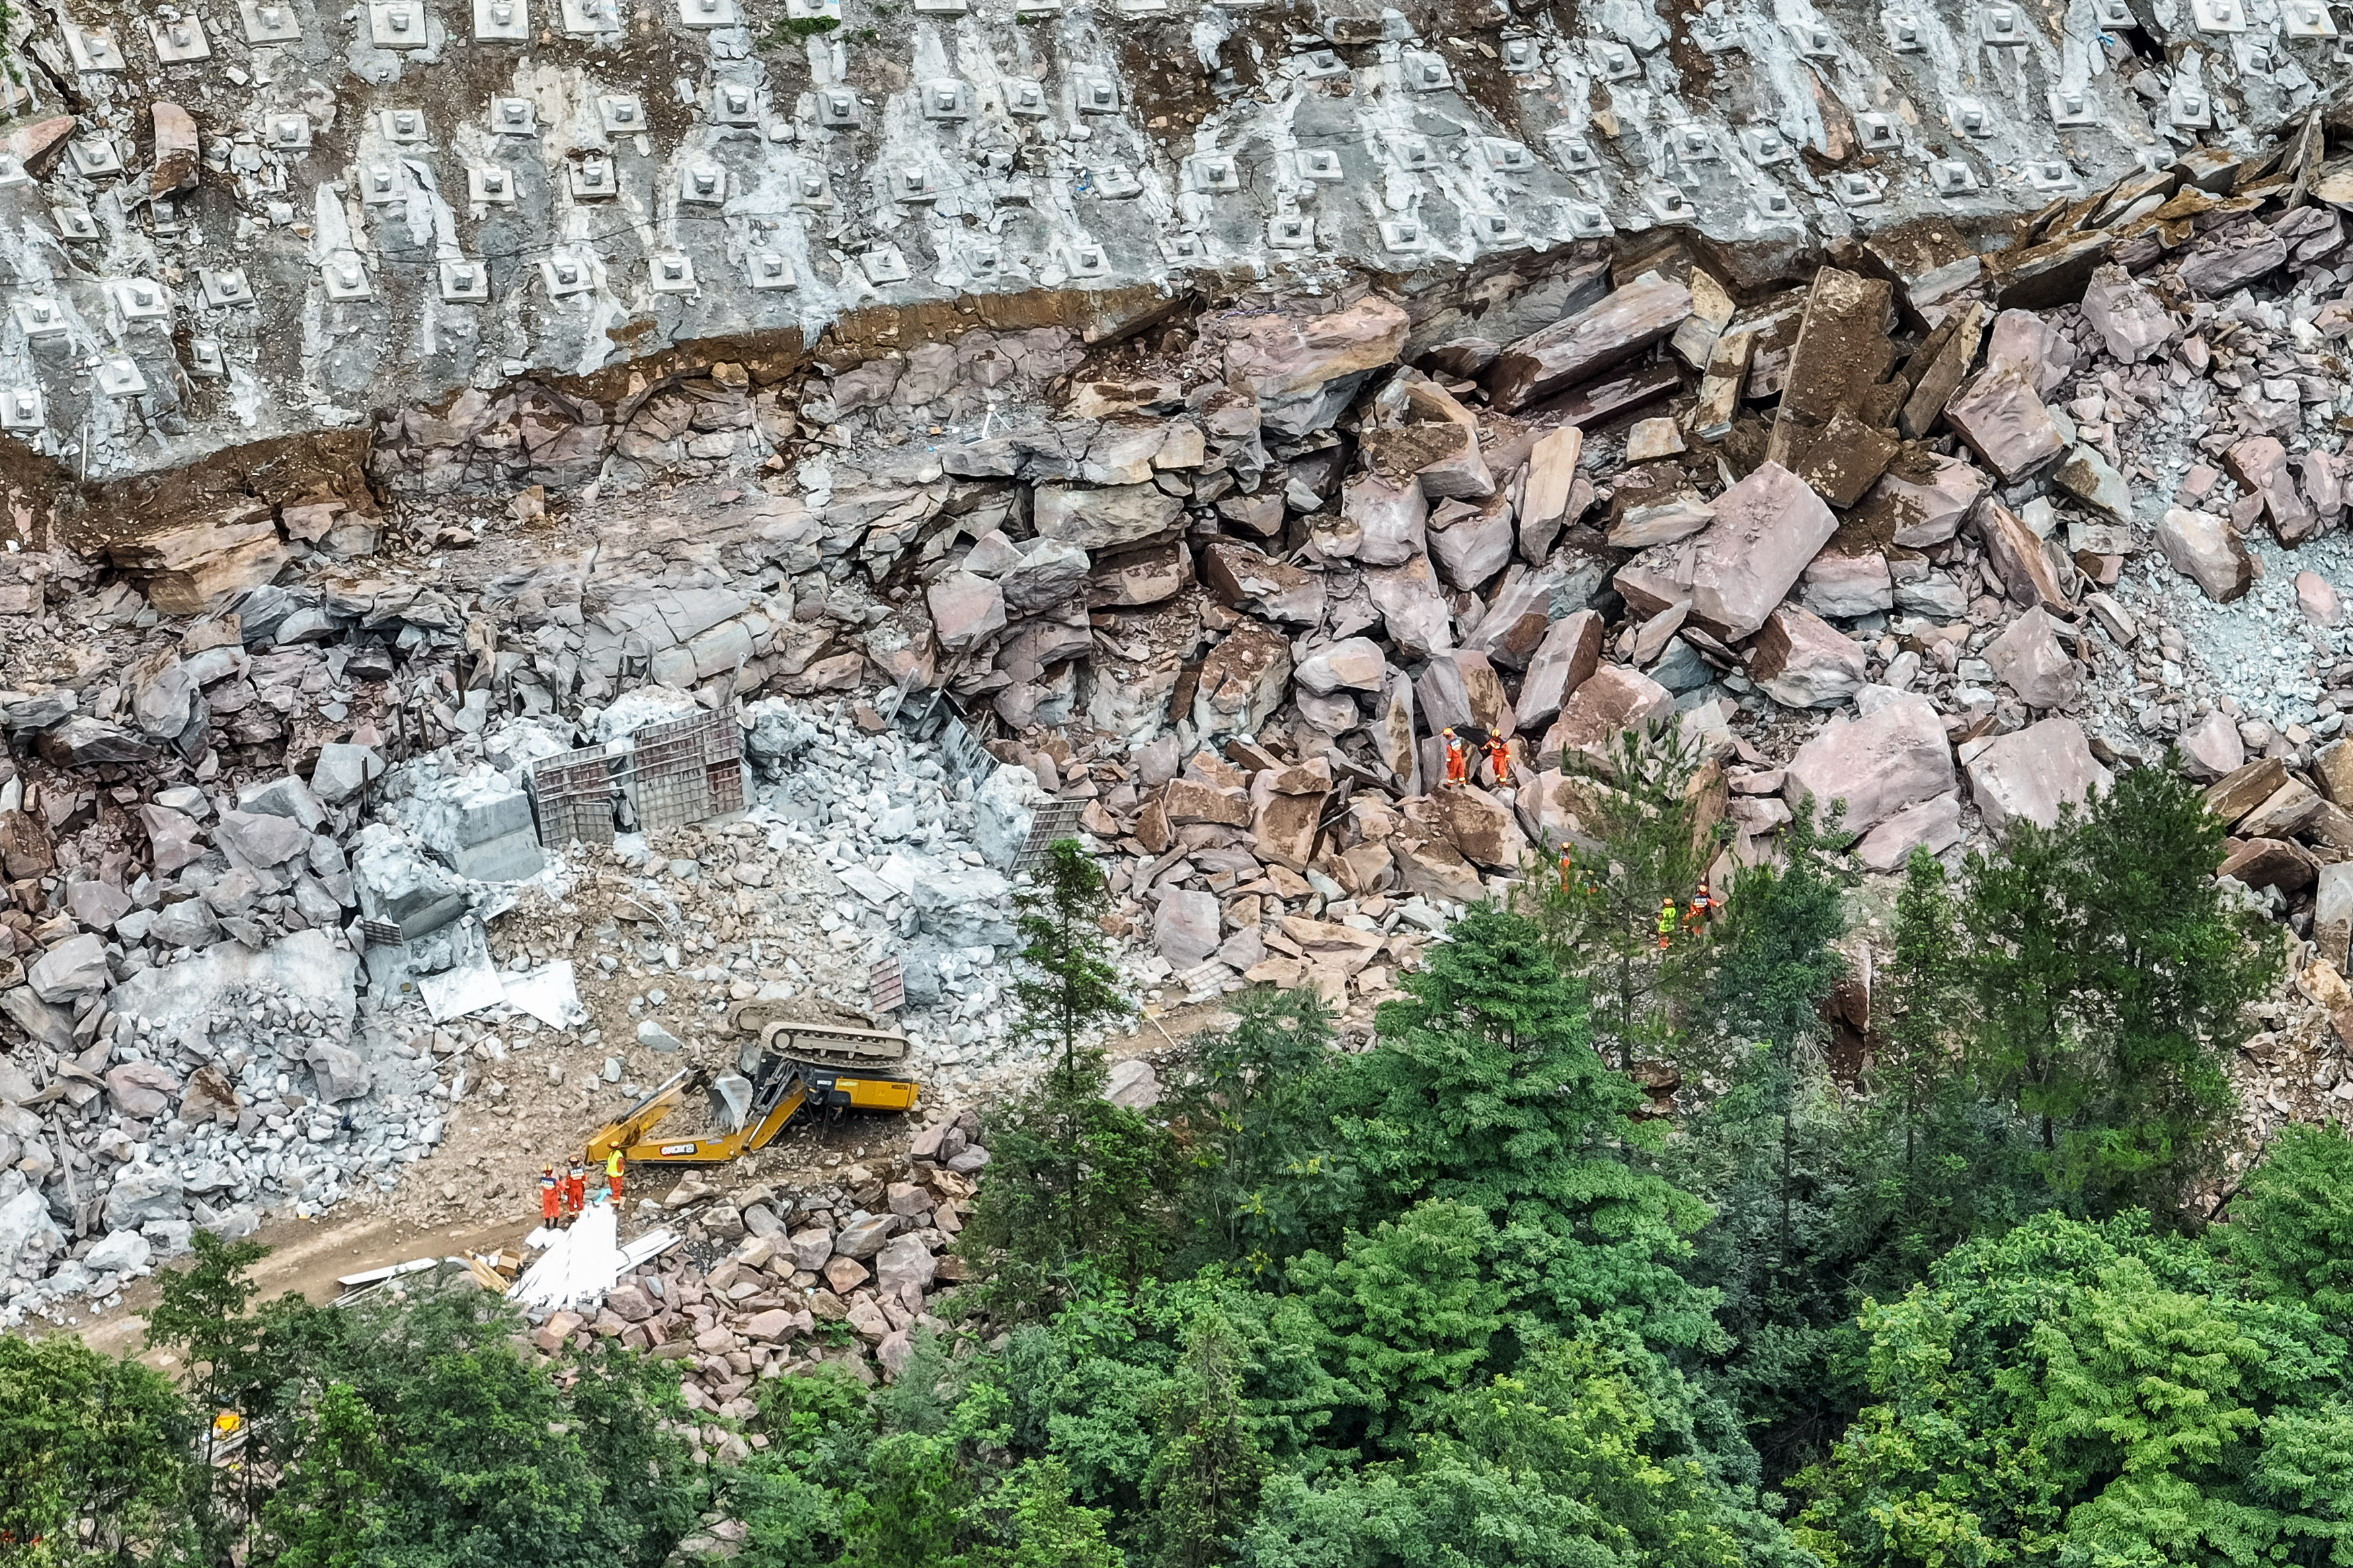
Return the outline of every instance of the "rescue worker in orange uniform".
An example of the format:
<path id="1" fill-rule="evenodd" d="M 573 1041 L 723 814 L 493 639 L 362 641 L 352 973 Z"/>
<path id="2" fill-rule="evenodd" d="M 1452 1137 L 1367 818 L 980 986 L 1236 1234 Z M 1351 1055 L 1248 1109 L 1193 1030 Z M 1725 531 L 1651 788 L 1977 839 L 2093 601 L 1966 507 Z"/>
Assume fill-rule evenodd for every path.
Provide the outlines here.
<path id="1" fill-rule="evenodd" d="M 562 1196 L 560 1184 L 552 1164 L 544 1165 L 540 1182 L 543 1222 L 551 1227 L 561 1218 Z"/>
<path id="2" fill-rule="evenodd" d="M 575 1160 L 571 1165 L 565 1189 L 566 1212 L 575 1218 L 586 1209 L 586 1187 L 585 1170 L 581 1161 Z"/>
<path id="3" fill-rule="evenodd" d="M 1564 894 L 1569 891 L 1574 858 L 1572 847 L 1564 845 L 1558 858 L 1558 872 L 1561 890 Z"/>
<path id="4" fill-rule="evenodd" d="M 1509 788 L 1513 783 L 1513 761 L 1507 742 L 1500 733 L 1491 733 L 1487 742 L 1488 757 L 1495 788 Z"/>
<path id="5" fill-rule="evenodd" d="M 622 1198 L 623 1180 L 625 1160 L 620 1149 L 617 1146 L 608 1152 L 606 1167 L 606 1173 L 611 1199 L 617 1209 Z"/>
<path id="6" fill-rule="evenodd" d="M 1702 879 L 1690 906 L 1686 922 L 1686 931 L 1696 931 L 1700 926 L 1713 920 L 1719 902 L 1712 893 L 1706 881 Z"/>
<path id="7" fill-rule="evenodd" d="M 1465 747 L 1451 726 L 1442 731 L 1442 738 L 1444 746 L 1445 768 L 1444 788 L 1461 788 L 1466 783 L 1466 761 Z"/>

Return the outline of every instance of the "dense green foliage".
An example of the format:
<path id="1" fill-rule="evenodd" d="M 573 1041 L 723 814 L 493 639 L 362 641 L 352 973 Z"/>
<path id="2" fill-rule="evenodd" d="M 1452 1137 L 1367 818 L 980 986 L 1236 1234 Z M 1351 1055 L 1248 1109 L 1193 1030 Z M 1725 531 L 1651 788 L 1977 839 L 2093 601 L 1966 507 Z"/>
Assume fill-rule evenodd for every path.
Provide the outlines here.
<path id="1" fill-rule="evenodd" d="M 185 1403 L 167 1378 L 132 1360 L 103 1357 L 65 1336 L 34 1342 L 0 1335 L 0 1563 L 36 1568 L 156 1556 L 178 1543 L 184 1529 L 182 1500 L 191 1416 Z"/>
<path id="2" fill-rule="evenodd" d="M 170 1349 L 189 1374 L 184 1388 L 133 1360 L 101 1357 L 61 1335 L 36 1342 L 0 1337 L 0 1563 L 10 1568 L 126 1562 L 216 1564 L 237 1561 L 309 1568 L 497 1568 L 518 1562 L 589 1568 L 655 1568 L 692 1524 L 709 1489 L 668 1425 L 683 1415 L 674 1369 L 615 1351 L 544 1365 L 520 1350 L 521 1321 L 471 1288 L 322 1310 L 290 1295 L 249 1311 L 257 1246 L 223 1244 L 199 1232 L 194 1265 L 161 1274 L 150 1346 Z"/>
<path id="3" fill-rule="evenodd" d="M 2266 1296 L 2205 1247 L 2153 1235 L 2138 1215 L 2093 1225 L 2046 1213 L 2000 1237 L 1963 1244 L 1901 1300 L 1863 1311 L 1871 1400 L 1823 1463 L 1799 1479 L 1811 1499 L 1798 1536 L 1830 1563 L 2343 1562 L 2353 1555 L 2353 1401 L 2348 1401 L 2346 1346 L 2304 1302 Z"/>
<path id="4" fill-rule="evenodd" d="M 1374 1050 L 1336 1054 L 1323 1009 L 1299 995 L 1246 1002 L 1231 1029 L 1200 1042 L 1175 1104 L 1187 1155 L 1167 1246 L 1195 1270 L 1122 1284 L 1106 1269 L 990 1351 L 930 1358 L 870 1402 L 772 1384 L 767 1429 L 793 1435 L 748 1465 L 737 1503 L 753 1525 L 751 1564 L 986 1561 L 1030 1547 L 1009 1537 L 1008 1489 L 1067 1487 L 1048 1513 L 1076 1532 L 1061 1561 L 1092 1562 L 1096 1535 L 1134 1564 L 1799 1561 L 1756 1493 L 1756 1462 L 1730 1409 L 1686 1376 L 1677 1361 L 1717 1343 L 1714 1297 L 1683 1272 L 1704 1209 L 1660 1173 L 1661 1131 L 1634 1119 L 1643 1096 L 1595 1051 L 1583 991 L 1561 973 L 1541 928 L 1525 917 L 1487 907 L 1470 912 L 1382 1013 Z M 874 1500 L 883 1493 L 923 1501 L 924 1536 Z M 975 1265 L 1004 1264 L 982 1243 L 965 1249 Z"/>
<path id="5" fill-rule="evenodd" d="M 1074 847 L 1059 846 L 1024 921 L 1018 1028 L 1046 1059 L 1033 1088 L 987 1119 L 990 1162 L 960 1245 L 970 1284 L 890 1384 L 871 1388 L 836 1363 L 758 1382 L 748 1458 L 698 1469 L 675 1434 L 675 1369 L 616 1351 L 545 1364 L 517 1352 L 516 1323 L 471 1293 L 336 1311 L 250 1299 L 251 1250 L 212 1243 L 163 1284 L 152 1331 L 177 1353 L 185 1386 L 62 1342 L 0 1345 L 0 1567 L 118 1562 L 368 1568 L 659 1563 L 713 1504 L 743 1525 L 743 1568 L 1848 1568 L 2353 1563 L 2353 1139 L 2335 1128 L 2287 1128 L 2225 1187 L 2231 1056 L 2281 961 L 2276 937 L 2216 887 L 2221 833 L 2189 787 L 2156 768 L 2126 774 L 2090 807 L 1951 864 L 1916 855 L 1890 904 L 1850 873 L 1837 810 L 1800 816 L 1732 881 L 1727 910 L 1658 954 L 1652 921 L 1630 913 L 1715 856 L 1685 753 L 1632 741 L 1588 778 L 1598 836 L 1516 909 L 1474 908 L 1433 945 L 1356 1050 L 1310 993 L 1237 996 L 1231 1026 L 1192 1039 L 1149 1115 L 1108 1105 L 1095 1028 L 1127 1010 L 1099 935 L 1103 883 Z M 1868 1057 L 1834 1053 L 1822 1009 L 1869 985 Z M 1672 1119 L 1661 1118 L 1627 1065 L 1681 1074 Z M 243 1418 L 236 1464 L 205 1462 L 214 1411 Z"/>

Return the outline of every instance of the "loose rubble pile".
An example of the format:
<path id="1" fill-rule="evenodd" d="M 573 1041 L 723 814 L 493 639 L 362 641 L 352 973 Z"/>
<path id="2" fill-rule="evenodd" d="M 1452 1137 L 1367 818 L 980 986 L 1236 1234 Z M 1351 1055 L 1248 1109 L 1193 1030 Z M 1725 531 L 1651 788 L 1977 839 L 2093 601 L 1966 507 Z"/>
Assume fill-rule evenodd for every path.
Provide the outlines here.
<path id="1" fill-rule="evenodd" d="M 741 1419 L 754 1415 L 753 1384 L 819 1362 L 838 1363 L 870 1383 L 903 1368 L 918 1326 L 945 1327 L 927 1310 L 931 1295 L 963 1279 L 963 1261 L 947 1254 L 988 1152 L 970 1140 L 976 1127 L 968 1114 L 919 1131 L 903 1160 L 881 1173 L 866 1163 L 848 1163 L 797 1193 L 755 1186 L 720 1193 L 699 1178 L 681 1182 L 661 1207 L 685 1217 L 686 1246 L 621 1277 L 593 1313 L 567 1310 L 539 1314 L 532 1342 L 544 1354 L 607 1339 L 680 1363 L 688 1409 Z M 741 1459 L 744 1439 L 718 1427 L 707 1440 L 723 1458 Z"/>
<path id="2" fill-rule="evenodd" d="M 2232 829 L 2228 874 L 2310 943 L 2246 1066 L 2252 1131 L 2339 1098 L 2353 865 L 2352 655 L 2341 620 L 2353 260 L 2339 207 L 2353 193 L 2316 115 L 2264 153 L 2208 144 L 1989 236 L 1942 216 L 1837 239 L 1825 255 L 1726 247 L 1679 227 L 1572 244 L 1439 289 L 1333 278 L 1104 313 L 1093 326 L 940 324 L 898 348 L 693 354 L 617 396 L 465 393 L 444 416 L 391 416 L 367 442 L 321 447 L 335 494 L 294 500 L 269 464 L 125 544 L 10 550 L 0 606 L 0 1269 L 5 1325 L 102 1304 L 202 1226 L 228 1235 L 359 1199 L 420 1225 L 526 1211 L 536 1171 L 681 1067 L 732 1064 L 727 1005 L 762 997 L 860 1011 L 892 975 L 938 1144 L 1032 1065 L 1004 1023 L 1023 855 L 1073 832 L 1105 857 L 1126 973 L 1155 1012 L 1261 984 L 1314 985 L 1356 1036 L 1460 906 L 1501 893 L 1590 815 L 1602 752 L 1625 728 L 1674 722 L 1704 761 L 1694 791 L 1746 863 L 1807 803 L 1839 803 L 1860 864 L 1880 873 L 2039 821 L 2177 745 Z M 970 1172 L 916 1161 L 872 1191 L 890 1132 L 796 1132 L 755 1176 L 793 1199 L 729 1205 L 770 1257 L 740 1258 L 624 1323 L 735 1334 L 716 1300 L 840 1322 L 879 1348 L 913 1321 Z M 884 1253 L 845 1249 L 884 1213 L 916 1222 L 888 1278 L 854 1300 Z M 712 1341 L 705 1392 L 723 1407 L 762 1361 Z M 1472 749 L 1465 787 L 1441 788 L 1449 727 Z"/>

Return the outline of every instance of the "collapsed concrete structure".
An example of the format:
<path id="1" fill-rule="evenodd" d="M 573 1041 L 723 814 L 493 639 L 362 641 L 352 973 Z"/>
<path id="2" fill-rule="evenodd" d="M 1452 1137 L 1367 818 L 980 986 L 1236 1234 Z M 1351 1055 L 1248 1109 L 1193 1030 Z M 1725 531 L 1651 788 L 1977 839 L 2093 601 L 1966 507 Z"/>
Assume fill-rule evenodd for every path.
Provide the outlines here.
<path id="1" fill-rule="evenodd" d="M 2352 658 L 2341 624 L 2353 177 L 2330 149 L 2340 51 L 2326 7 L 2079 0 L 2058 19 L 2004 5 L 1820 13 L 1198 8 L 839 3 L 384 0 L 336 16 L 290 1 L 212 16 L 137 12 L 19 19 L 0 205 L 19 208 L 0 360 L 0 1320 L 82 1311 L 187 1241 L 361 1198 L 424 1223 L 523 1206 L 534 1170 L 681 1061 L 725 1062 L 724 1004 L 765 994 L 858 1007 L 894 976 L 939 1139 L 1027 1068 L 1002 1004 L 1023 856 L 1069 832 L 1106 856 L 1128 975 L 1156 1007 L 1266 984 L 1315 985 L 1356 1032 L 1460 905 L 1501 893 L 1590 808 L 1576 769 L 1629 726 L 1678 723 L 1705 760 L 1696 790 L 1752 860 L 1803 803 L 1834 801 L 1873 872 L 2041 821 L 2177 744 L 2234 831 L 2228 872 L 2310 944 L 2248 1067 L 2256 1125 L 2353 1096 L 2338 1051 L 2353 904 Z M 773 1255 L 694 1287 L 712 1405 L 772 1364 L 825 1268 Z M 864 1226 L 875 1205 L 814 1165 L 723 1211 Z M 923 1167 L 902 1214 L 940 1251 L 969 1173 Z M 1438 791 L 1446 726 L 1510 747 L 1463 791 Z M 894 1279 L 853 1327 L 881 1347 L 924 1309 Z"/>

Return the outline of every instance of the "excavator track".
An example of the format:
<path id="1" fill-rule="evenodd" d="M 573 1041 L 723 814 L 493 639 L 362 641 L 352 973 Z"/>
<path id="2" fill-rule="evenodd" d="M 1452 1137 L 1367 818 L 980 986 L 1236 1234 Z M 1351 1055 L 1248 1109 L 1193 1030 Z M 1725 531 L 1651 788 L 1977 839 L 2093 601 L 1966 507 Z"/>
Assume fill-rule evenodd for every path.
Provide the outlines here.
<path id="1" fill-rule="evenodd" d="M 853 1026 L 809 1016 L 806 1005 L 757 999 L 733 1004 L 727 1015 L 730 1027 L 734 1033 L 755 1036 L 764 1052 L 824 1067 L 884 1073 L 904 1061 L 908 1048 L 903 1036 L 894 1031 Z"/>

